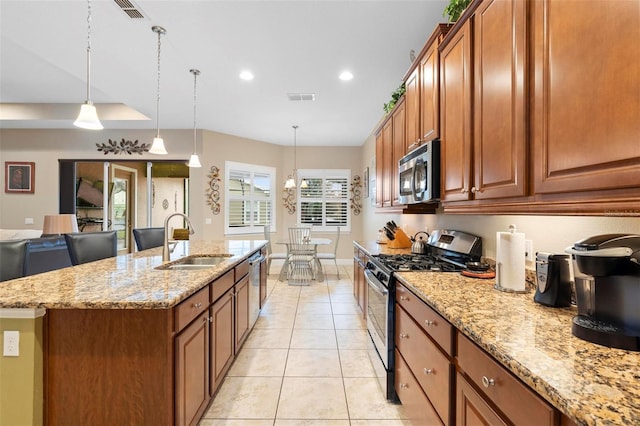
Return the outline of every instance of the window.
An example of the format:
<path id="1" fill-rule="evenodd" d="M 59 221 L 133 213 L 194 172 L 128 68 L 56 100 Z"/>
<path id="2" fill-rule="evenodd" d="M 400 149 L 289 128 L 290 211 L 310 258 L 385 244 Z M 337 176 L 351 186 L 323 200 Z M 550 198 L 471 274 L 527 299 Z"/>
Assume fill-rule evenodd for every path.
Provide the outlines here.
<path id="1" fill-rule="evenodd" d="M 350 231 L 349 198 L 350 169 L 329 169 L 327 170 L 298 170 L 298 182 L 305 181 L 307 185 L 304 189 L 302 184 L 298 183 L 298 197 L 297 210 L 299 223 L 305 225 L 312 225 L 316 231 L 333 231 L 337 225 L 344 231 Z"/>
<path id="2" fill-rule="evenodd" d="M 227 161 L 225 165 L 226 189 L 225 206 L 225 234 L 234 234 L 262 233 L 265 224 L 275 222 L 274 198 L 275 178 L 276 173 L 275 168 Z"/>

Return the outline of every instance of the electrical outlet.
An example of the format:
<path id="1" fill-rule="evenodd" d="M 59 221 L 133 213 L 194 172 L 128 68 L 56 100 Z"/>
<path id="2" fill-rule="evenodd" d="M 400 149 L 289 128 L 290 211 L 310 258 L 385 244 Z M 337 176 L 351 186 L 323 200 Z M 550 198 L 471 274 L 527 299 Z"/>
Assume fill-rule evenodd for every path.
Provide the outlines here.
<path id="1" fill-rule="evenodd" d="M 525 257 L 526 261 L 533 262 L 535 261 L 535 255 L 533 252 L 533 247 L 532 240 L 525 240 Z"/>
<path id="2" fill-rule="evenodd" d="M 4 342 L 3 355 L 6 356 L 15 356 L 15 357 L 19 356 L 19 331 L 12 331 L 4 330 Z"/>

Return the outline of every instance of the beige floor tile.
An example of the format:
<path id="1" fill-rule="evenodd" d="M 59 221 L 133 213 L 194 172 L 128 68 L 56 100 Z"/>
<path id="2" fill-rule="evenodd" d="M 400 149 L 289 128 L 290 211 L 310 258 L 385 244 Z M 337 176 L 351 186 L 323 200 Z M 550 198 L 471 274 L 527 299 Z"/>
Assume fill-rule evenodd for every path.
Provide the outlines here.
<path id="1" fill-rule="evenodd" d="M 345 283 L 339 282 L 341 283 L 329 283 L 328 288 L 330 295 L 341 294 L 349 294 L 353 295 L 353 285 L 350 283 Z"/>
<path id="2" fill-rule="evenodd" d="M 274 301 L 273 303 L 269 303 L 264 306 L 261 310 L 261 314 L 276 314 L 284 316 L 291 316 L 296 314 L 297 308 L 297 302 L 291 302 L 285 301 L 281 302 L 279 301 Z"/>
<path id="3" fill-rule="evenodd" d="M 354 377 L 367 378 L 376 377 L 375 373 L 368 355 L 367 350 L 352 350 L 350 349 L 346 350 L 340 349 L 339 353 L 343 377 Z"/>
<path id="4" fill-rule="evenodd" d="M 328 304 L 332 301 L 331 300 L 328 294 L 317 294 L 312 293 L 308 294 L 301 294 L 300 297 L 299 302 L 302 303 L 321 303 Z"/>
<path id="5" fill-rule="evenodd" d="M 332 314 L 331 305 L 330 303 L 299 303 L 297 313 L 300 314 Z"/>
<path id="6" fill-rule="evenodd" d="M 336 330 L 336 336 L 339 349 L 368 349 L 368 341 L 369 337 L 366 330 L 350 330 Z"/>
<path id="7" fill-rule="evenodd" d="M 336 335 L 334 330 L 318 330 L 300 329 L 296 328 L 293 331 L 290 348 L 295 349 L 337 349 Z"/>
<path id="8" fill-rule="evenodd" d="M 334 330 L 334 317 L 329 314 L 300 314 L 295 317 L 295 323 L 294 328 L 311 329 L 325 329 Z"/>
<path id="9" fill-rule="evenodd" d="M 304 420 L 300 419 L 290 420 L 280 419 L 276 419 L 274 426 L 349 426 L 350 424 L 349 420 Z"/>
<path id="10" fill-rule="evenodd" d="M 355 300 L 350 301 L 352 302 L 340 303 L 331 303 L 332 313 L 335 315 L 346 314 L 356 315 L 361 312 Z"/>
<path id="11" fill-rule="evenodd" d="M 276 349 L 280 348 L 285 349 L 289 348 L 290 342 L 291 342 L 292 328 L 283 328 L 279 329 L 273 328 L 254 328 L 244 344 L 244 348 L 267 348 Z"/>
<path id="12" fill-rule="evenodd" d="M 349 419 L 342 378 L 311 378 L 285 377 L 283 381 L 280 399 L 278 406 L 276 419 Z"/>
<path id="13" fill-rule="evenodd" d="M 353 426 L 413 426 L 409 420 L 392 420 L 376 419 L 374 420 L 351 420 L 350 425 Z M 427 424 L 423 426 L 428 426 Z"/>
<path id="14" fill-rule="evenodd" d="M 261 377 L 227 377 L 223 383 L 211 406 L 204 417 L 215 419 L 271 419 L 275 418 L 278 402 L 278 398 L 283 378 Z"/>
<path id="15" fill-rule="evenodd" d="M 405 417 L 400 405 L 387 402 L 376 378 L 344 378 L 344 383 L 350 419 L 378 420 L 379 419 L 404 419 Z"/>
<path id="16" fill-rule="evenodd" d="M 263 349 L 243 348 L 234 362 L 228 374 L 230 376 L 245 376 L 282 377 L 287 363 L 288 349 Z"/>
<path id="17" fill-rule="evenodd" d="M 333 316 L 334 324 L 336 329 L 359 329 L 361 330 L 366 328 L 366 323 L 361 314 L 356 315 L 350 314 L 334 314 Z"/>
<path id="18" fill-rule="evenodd" d="M 270 314 L 264 315 L 261 313 L 256 322 L 254 326 L 256 328 L 293 328 L 295 320 L 295 315 L 289 315 L 285 316 L 276 314 Z"/>
<path id="19" fill-rule="evenodd" d="M 337 349 L 290 349 L 286 364 L 285 376 L 291 377 L 295 376 L 300 377 L 342 377 L 341 367 Z"/>
<path id="20" fill-rule="evenodd" d="M 341 293 L 333 293 L 330 295 L 330 299 L 331 303 L 355 303 L 356 301 L 354 296 L 352 292 L 350 290 L 349 292 Z"/>
<path id="21" fill-rule="evenodd" d="M 203 419 L 199 424 L 199 426 L 272 426 L 274 421 L 270 419 L 266 420 L 244 419 Z"/>

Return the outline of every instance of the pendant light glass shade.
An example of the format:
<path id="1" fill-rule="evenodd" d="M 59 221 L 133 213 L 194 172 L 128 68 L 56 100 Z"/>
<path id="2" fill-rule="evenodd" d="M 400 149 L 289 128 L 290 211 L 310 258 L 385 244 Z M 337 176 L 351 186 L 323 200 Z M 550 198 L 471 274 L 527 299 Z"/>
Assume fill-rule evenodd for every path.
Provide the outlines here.
<path id="1" fill-rule="evenodd" d="M 77 118 L 74 122 L 74 126 L 85 129 L 96 130 L 102 130 L 103 126 L 99 120 L 96 109 L 91 100 L 90 95 L 90 78 L 91 56 L 91 2 L 88 0 L 88 14 L 87 21 L 88 25 L 87 50 L 87 97 L 85 103 L 81 105 L 81 109 Z"/>
<path id="2" fill-rule="evenodd" d="M 289 176 L 285 183 L 285 189 L 289 189 L 297 187 L 296 186 L 295 180 L 290 174 Z"/>
<path id="3" fill-rule="evenodd" d="M 152 154 L 161 155 L 169 154 L 165 148 L 163 139 L 160 135 L 159 128 L 160 102 L 160 64 L 161 42 L 161 35 L 166 34 L 166 30 L 162 27 L 158 26 L 153 26 L 151 30 L 157 34 L 157 93 L 156 110 L 157 133 L 154 139 L 151 147 L 148 152 Z"/>
<path id="4" fill-rule="evenodd" d="M 191 69 L 190 71 L 194 76 L 194 114 L 193 137 L 193 153 L 190 157 L 189 164 L 188 162 L 188 167 L 193 168 L 197 168 L 202 167 L 198 156 L 196 152 L 197 147 L 196 118 L 196 112 L 197 112 L 196 108 L 197 102 L 196 104 L 197 99 L 196 95 L 197 93 L 196 88 L 197 90 L 196 83 L 197 77 L 201 72 L 197 69 Z"/>

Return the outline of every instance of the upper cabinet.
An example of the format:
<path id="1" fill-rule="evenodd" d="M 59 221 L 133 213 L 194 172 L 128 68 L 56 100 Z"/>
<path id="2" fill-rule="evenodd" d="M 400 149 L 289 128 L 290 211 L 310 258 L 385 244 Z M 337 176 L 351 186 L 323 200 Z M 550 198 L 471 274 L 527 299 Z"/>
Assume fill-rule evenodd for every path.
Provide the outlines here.
<path id="1" fill-rule="evenodd" d="M 534 45 L 532 133 L 534 164 L 534 193 L 539 194 L 561 193 L 579 191 L 621 189 L 627 188 L 637 196 L 640 183 L 640 1 L 597 1 L 582 3 L 557 0 L 540 0 L 533 2 L 532 15 Z"/>
<path id="2" fill-rule="evenodd" d="M 458 200 L 485 199 L 526 195 L 526 161 L 527 155 L 525 77 L 526 55 L 526 3 L 519 0 L 488 0 L 481 3 L 470 18 L 443 45 L 441 53 L 441 81 L 443 200 L 450 201 Z"/>

